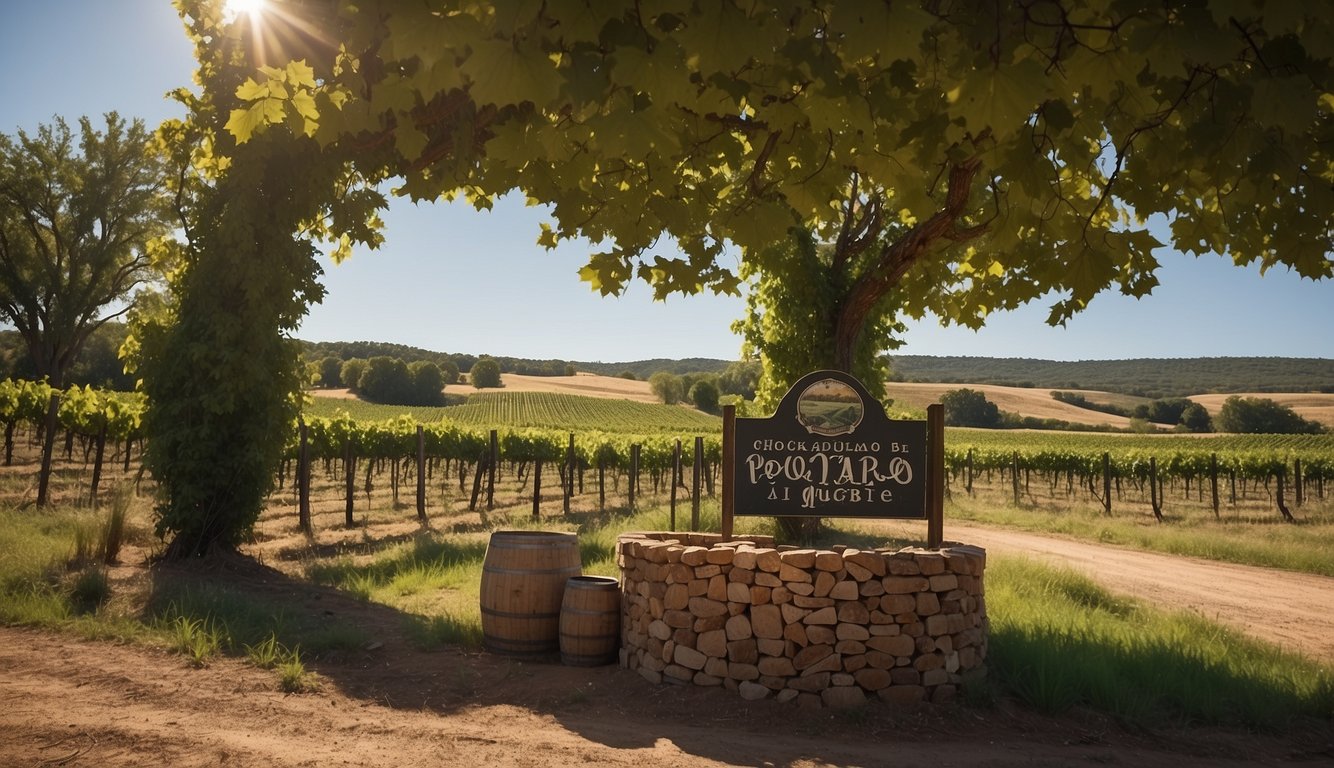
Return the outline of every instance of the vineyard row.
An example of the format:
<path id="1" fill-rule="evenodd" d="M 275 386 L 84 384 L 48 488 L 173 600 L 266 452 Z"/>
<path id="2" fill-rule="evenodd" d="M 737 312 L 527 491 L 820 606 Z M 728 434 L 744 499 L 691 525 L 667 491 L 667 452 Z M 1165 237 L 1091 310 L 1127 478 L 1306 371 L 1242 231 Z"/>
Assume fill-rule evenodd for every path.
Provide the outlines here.
<path id="1" fill-rule="evenodd" d="M 1109 488 L 1124 481 L 1157 489 L 1181 481 L 1187 490 L 1200 484 L 1275 483 L 1299 495 L 1308 487 L 1323 499 L 1324 483 L 1334 477 L 1334 435 L 1221 436 L 1207 439 L 966 430 L 947 430 L 945 460 L 950 487 L 971 489 L 972 479 L 982 473 L 999 473 L 1012 479 L 1022 473 L 1026 486 L 1035 475 L 1054 489 L 1063 483 L 1069 496 L 1086 495 L 1106 505 L 1110 502 Z M 716 434 L 682 436 L 522 428 L 491 429 L 443 421 L 420 424 L 408 417 L 376 422 L 358 421 L 344 414 L 334 418 L 310 418 L 293 431 L 287 454 L 289 467 L 301 454 L 299 435 L 304 435 L 306 462 L 374 462 L 376 466 L 406 466 L 416 460 L 473 467 L 508 465 L 520 471 L 538 463 L 570 465 L 579 471 L 647 471 L 657 476 L 680 463 L 690 467 L 698 459 L 711 487 L 721 462 L 721 437 Z M 125 447 L 116 454 L 128 462 L 132 442 L 142 439 L 141 420 L 144 403 L 140 396 L 78 388 L 56 393 L 41 383 L 0 381 L 0 418 L 6 426 L 5 461 L 12 462 L 15 427 L 29 424 L 39 433 L 55 402 L 58 428 L 64 431 L 66 457 L 71 456 L 76 439 L 82 443 L 84 462 L 95 461 L 94 486 L 107 440 Z"/>

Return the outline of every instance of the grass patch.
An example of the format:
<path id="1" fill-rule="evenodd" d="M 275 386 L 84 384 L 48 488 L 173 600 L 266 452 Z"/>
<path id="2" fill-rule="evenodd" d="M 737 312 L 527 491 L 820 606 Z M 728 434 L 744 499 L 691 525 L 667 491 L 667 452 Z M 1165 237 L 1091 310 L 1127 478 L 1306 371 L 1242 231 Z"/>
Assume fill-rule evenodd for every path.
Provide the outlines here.
<path id="1" fill-rule="evenodd" d="M 275 634 L 270 634 L 267 638 L 257 644 L 245 646 L 245 654 L 252 663 L 261 668 L 276 670 L 279 676 L 279 686 L 284 692 L 297 693 L 317 690 L 319 686 L 317 676 L 306 669 L 302 661 L 299 648 L 289 649 L 279 642 Z"/>
<path id="2" fill-rule="evenodd" d="M 193 667 L 200 668 L 205 667 L 220 651 L 223 643 L 221 634 L 213 622 L 202 619 L 193 619 L 178 615 L 163 624 L 163 629 L 169 636 L 172 649 L 186 656 Z"/>
<path id="3" fill-rule="evenodd" d="M 272 636 L 286 648 L 302 648 L 306 653 L 318 654 L 362 648 L 368 641 L 366 634 L 357 627 L 341 623 L 328 623 L 290 613 L 282 602 L 259 599 L 240 588 L 223 583 L 177 583 L 171 580 L 156 589 L 147 608 L 149 614 L 159 622 L 171 623 L 180 620 L 199 622 L 217 632 L 221 651 L 240 654 L 247 648 L 261 644 Z"/>
<path id="4" fill-rule="evenodd" d="M 1137 601 L 1116 597 L 1078 573 L 1018 559 L 992 558 L 987 570 L 987 602 L 992 631 L 987 663 L 997 687 L 1043 713 L 1062 712 L 1077 706 L 1091 707 L 1142 725 L 1203 724 L 1277 729 L 1303 718 L 1329 719 L 1334 713 L 1334 668 L 1247 638 L 1195 615 L 1154 610 Z"/>
<path id="5" fill-rule="evenodd" d="M 963 520 L 1045 534 L 1056 534 L 1098 543 L 1254 566 L 1275 568 L 1334 577 L 1334 512 L 1326 507 L 1307 506 L 1295 524 L 1282 521 L 1277 515 L 1215 519 L 1211 514 L 1187 513 L 1175 514 L 1169 509 L 1166 523 L 1159 524 L 1150 516 L 1124 514 L 1107 517 L 1098 506 L 1018 506 L 955 495 L 946 508 L 946 520 Z"/>

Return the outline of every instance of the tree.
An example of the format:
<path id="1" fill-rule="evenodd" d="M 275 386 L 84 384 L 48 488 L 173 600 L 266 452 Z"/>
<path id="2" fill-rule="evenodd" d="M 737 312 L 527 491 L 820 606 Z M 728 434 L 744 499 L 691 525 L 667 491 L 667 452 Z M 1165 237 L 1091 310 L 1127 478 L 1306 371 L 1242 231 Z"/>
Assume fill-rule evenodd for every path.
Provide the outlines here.
<path id="1" fill-rule="evenodd" d="M 691 401 L 699 410 L 711 414 L 719 412 L 719 399 L 720 395 L 718 387 L 712 379 L 702 379 L 694 384 L 689 392 Z"/>
<path id="2" fill-rule="evenodd" d="M 353 358 L 343 362 L 340 367 L 339 378 L 343 385 L 352 390 L 357 390 L 362 376 L 366 370 L 367 364 L 366 360 L 359 358 Z"/>
<path id="3" fill-rule="evenodd" d="M 321 359 L 319 366 L 319 371 L 320 385 L 325 388 L 336 388 L 342 386 L 341 372 L 343 365 L 343 361 L 339 358 L 331 356 L 327 356 Z"/>
<path id="4" fill-rule="evenodd" d="M 466 187 L 479 207 L 492 195 L 518 186 L 534 199 L 558 203 L 544 244 L 583 235 L 615 245 L 593 256 L 582 274 L 596 289 L 613 294 L 637 275 L 659 293 L 737 289 L 739 277 L 717 261 L 730 240 L 762 271 L 775 235 L 806 229 L 834 248 L 833 260 L 865 262 L 836 310 L 833 360 L 851 371 L 861 336 L 883 300 L 897 290 L 904 311 L 977 327 L 990 312 L 1053 294 L 1050 322 L 1062 323 L 1109 286 L 1139 297 L 1154 287 L 1158 241 L 1144 222 L 1152 213 L 1171 213 L 1171 241 L 1190 254 L 1225 253 L 1239 264 L 1285 265 L 1312 279 L 1331 276 L 1329 217 L 1334 201 L 1324 172 L 1330 119 L 1328 20 L 1311 12 L 1169 3 L 1150 8 L 1092 3 L 972 4 L 827 2 L 773 2 L 712 3 L 648 12 L 633 6 L 545 3 L 514 14 L 440 14 L 406 5 L 373 17 L 330 16 L 336 38 L 357 40 L 362 60 L 314 92 L 338 93 L 336 113 L 321 110 L 317 137 L 330 142 L 380 137 L 363 168 L 404 175 L 408 193 L 428 197 Z M 257 86 L 243 127 L 288 119 L 269 92 Z M 677 238 L 686 258 L 644 255 L 663 233 Z"/>
<path id="5" fill-rule="evenodd" d="M 1212 431 L 1213 427 L 1210 413 L 1201 405 L 1192 401 L 1184 408 L 1180 417 L 1179 428 L 1191 433 L 1206 433 Z"/>
<path id="6" fill-rule="evenodd" d="M 447 385 L 458 383 L 460 374 L 458 365 L 451 360 L 447 359 L 443 359 L 438 364 L 440 368 L 442 381 Z"/>
<path id="7" fill-rule="evenodd" d="M 1221 432 L 1255 434 L 1318 434 L 1326 431 L 1320 423 L 1304 419 L 1289 407 L 1284 406 L 1269 398 L 1232 396 L 1227 398 L 1214 422 L 1216 429 Z"/>
<path id="8" fill-rule="evenodd" d="M 652 391 L 664 404 L 672 405 L 680 403 L 684 396 L 684 388 L 682 378 L 675 374 L 665 371 L 658 371 L 651 375 L 648 380 Z"/>
<path id="9" fill-rule="evenodd" d="M 986 399 L 983 392 L 965 388 L 945 392 L 939 399 L 944 409 L 945 425 L 990 428 L 1000 427 L 1002 421 L 1001 414 L 998 407 Z"/>
<path id="10" fill-rule="evenodd" d="M 366 367 L 358 382 L 357 391 L 365 398 L 374 402 L 388 404 L 405 404 L 412 400 L 413 394 L 412 380 L 408 367 L 401 359 L 384 356 L 376 356 L 368 360 Z"/>
<path id="11" fill-rule="evenodd" d="M 498 388 L 502 386 L 500 364 L 492 358 L 483 356 L 475 362 L 469 372 L 469 378 L 472 385 L 475 389 L 490 388 Z"/>
<path id="12" fill-rule="evenodd" d="M 789 238 L 765 250 L 762 269 L 745 266 L 742 273 L 750 278 L 746 315 L 732 326 L 744 336 L 746 354 L 759 356 L 763 368 L 755 389 L 755 398 L 761 412 L 772 412 L 794 381 L 813 370 L 847 369 L 872 393 L 883 393 L 887 377 L 887 361 L 881 351 L 902 345 L 890 334 L 902 332 L 904 326 L 893 319 L 898 306 L 890 296 L 881 300 L 866 321 L 870 331 L 860 335 L 848 369 L 836 355 L 838 322 L 841 310 L 863 264 L 857 259 L 837 258 L 836 248 L 818 245 L 810 233 L 794 230 Z"/>
<path id="13" fill-rule="evenodd" d="M 445 382 L 441 367 L 435 363 L 428 361 L 417 361 L 407 366 L 410 383 L 409 395 L 407 404 L 429 406 L 435 406 L 443 403 L 443 390 Z"/>
<path id="14" fill-rule="evenodd" d="M 761 373 L 761 365 L 758 361 L 750 360 L 744 360 L 729 364 L 719 376 L 719 388 L 721 394 L 737 395 L 745 399 L 753 399 L 756 395 L 756 391 Z"/>
<path id="15" fill-rule="evenodd" d="M 1156 399 L 1150 403 L 1136 406 L 1132 414 L 1135 418 L 1143 418 L 1155 423 L 1171 425 L 1175 425 L 1181 422 L 1184 412 L 1193 403 L 1189 399 L 1183 398 Z"/>
<path id="16" fill-rule="evenodd" d="M 1330 277 L 1334 192 L 1331 188 L 1330 18 L 1301 4 L 1205 4 L 1176 0 L 1146 6 L 1074 0 L 1038 4 L 763 0 L 652 6 L 553 0 L 494 11 L 487 3 L 386 4 L 367 14 L 356 4 L 287 3 L 260 23 L 225 28 L 217 0 L 180 0 L 199 62 L 200 95 L 185 97 L 191 112 L 172 137 L 190 148 L 214 200 L 248 197 L 247 205 L 204 204 L 218 232 L 264 231 L 256 243 L 279 251 L 276 265 L 256 247 L 203 237 L 186 282 L 209 280 L 253 288 L 251 259 L 280 275 L 260 292 L 226 307 L 181 289 L 178 333 L 202 335 L 225 352 L 190 357 L 202 382 L 225 377 L 239 356 L 271 368 L 290 365 L 281 355 L 243 356 L 281 333 L 318 293 L 309 286 L 318 267 L 294 255 L 310 251 L 309 236 L 333 236 L 340 258 L 354 242 L 376 242 L 378 183 L 398 175 L 402 192 L 419 200 L 464 194 L 479 208 L 511 189 L 556 206 L 538 241 L 550 246 L 579 235 L 608 245 L 580 273 L 596 291 L 616 293 L 637 277 L 657 293 L 738 290 L 728 244 L 763 273 L 768 245 L 804 232 L 833 247 L 831 259 L 863 262 L 834 319 L 834 364 L 850 371 L 870 320 L 887 297 L 904 313 L 979 327 L 990 312 L 1051 295 L 1053 323 L 1061 323 L 1111 286 L 1136 297 L 1154 288 L 1159 243 L 1146 224 L 1155 213 L 1169 214 L 1170 241 L 1189 254 L 1222 253 L 1239 265 L 1286 266 L 1313 280 Z M 278 398 L 269 381 L 246 377 L 228 381 L 220 418 Z M 169 381 L 159 389 L 163 411 L 182 421 L 211 394 Z M 201 492 L 211 470 L 201 465 L 162 467 Z M 254 183 L 275 158 L 294 186 Z M 225 465 L 233 446 L 209 444 L 193 451 Z M 666 234 L 683 249 L 681 258 L 648 253 Z M 273 443 L 286 439 L 281 427 L 244 433 Z M 278 455 L 266 446 L 243 456 L 245 462 Z M 231 474 L 233 484 L 263 477 L 248 470 Z M 247 263 L 234 275 L 217 271 L 239 258 Z"/>
<path id="17" fill-rule="evenodd" d="M 129 310 L 125 300 L 155 273 L 155 257 L 164 251 L 158 241 L 167 233 L 166 172 L 162 157 L 150 146 L 152 137 L 139 119 L 128 123 L 114 112 L 105 115 L 105 128 L 99 131 L 88 118 L 80 118 L 77 138 L 63 119 L 39 126 L 34 136 L 20 130 L 15 137 L 0 135 L 0 319 L 14 326 L 25 342 L 37 378 L 45 377 L 56 389 L 66 386 L 66 374 L 93 331 Z"/>

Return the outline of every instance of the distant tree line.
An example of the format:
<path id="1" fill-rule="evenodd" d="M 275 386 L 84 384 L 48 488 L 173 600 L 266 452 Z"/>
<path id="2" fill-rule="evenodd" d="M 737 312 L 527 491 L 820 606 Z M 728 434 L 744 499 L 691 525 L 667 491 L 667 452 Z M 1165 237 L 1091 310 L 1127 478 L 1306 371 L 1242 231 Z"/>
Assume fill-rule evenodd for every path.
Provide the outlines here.
<path id="1" fill-rule="evenodd" d="M 1058 401 L 1089 410 L 1175 427 L 1187 432 L 1205 433 L 1213 430 L 1212 420 L 1207 410 L 1201 405 L 1186 398 L 1165 398 L 1127 408 L 1108 403 L 1092 402 L 1078 392 L 1052 391 L 1052 397 Z"/>
<path id="2" fill-rule="evenodd" d="M 891 380 L 913 382 L 987 384 L 1055 389 L 1093 389 L 1150 398 L 1173 398 L 1208 392 L 1334 392 L 1334 360 L 1322 358 L 1238 357 L 1064 361 L 985 357 L 892 355 L 890 359 Z"/>
<path id="3" fill-rule="evenodd" d="M 450 363 L 457 371 L 468 373 L 480 358 L 495 360 L 501 372 L 533 376 L 574 376 L 582 366 L 563 360 L 537 360 L 520 358 L 436 352 L 406 345 L 378 342 L 357 341 L 353 342 L 302 342 L 303 356 L 308 361 L 320 361 L 331 356 L 345 361 L 352 359 L 369 359 L 382 356 L 400 359 L 409 364 L 421 361 L 432 362 L 443 368 Z"/>
<path id="4" fill-rule="evenodd" d="M 665 370 L 657 371 L 647 378 L 654 394 L 665 404 L 688 403 L 707 413 L 719 413 L 724 397 L 746 400 L 754 399 L 761 370 L 760 363 L 756 361 L 742 361 L 731 363 L 719 373 L 695 371 L 678 374 Z"/>

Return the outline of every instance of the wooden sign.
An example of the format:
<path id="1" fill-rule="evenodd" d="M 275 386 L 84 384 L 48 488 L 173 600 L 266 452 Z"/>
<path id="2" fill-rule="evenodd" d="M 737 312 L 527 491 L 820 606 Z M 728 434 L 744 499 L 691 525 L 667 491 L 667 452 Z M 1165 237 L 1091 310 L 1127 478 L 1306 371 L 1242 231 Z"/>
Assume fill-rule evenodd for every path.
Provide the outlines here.
<path id="1" fill-rule="evenodd" d="M 731 516 L 859 517 L 866 518 L 927 519 L 933 523 L 928 539 L 939 539 L 939 510 L 943 505 L 943 413 L 937 405 L 929 409 L 927 421 L 890 420 L 879 401 L 854 377 L 839 371 L 817 371 L 803 377 L 792 386 L 771 418 L 736 418 L 734 409 L 725 410 L 724 438 L 725 486 L 724 491 L 724 532 L 730 534 Z M 939 421 L 933 439 L 932 421 Z"/>

